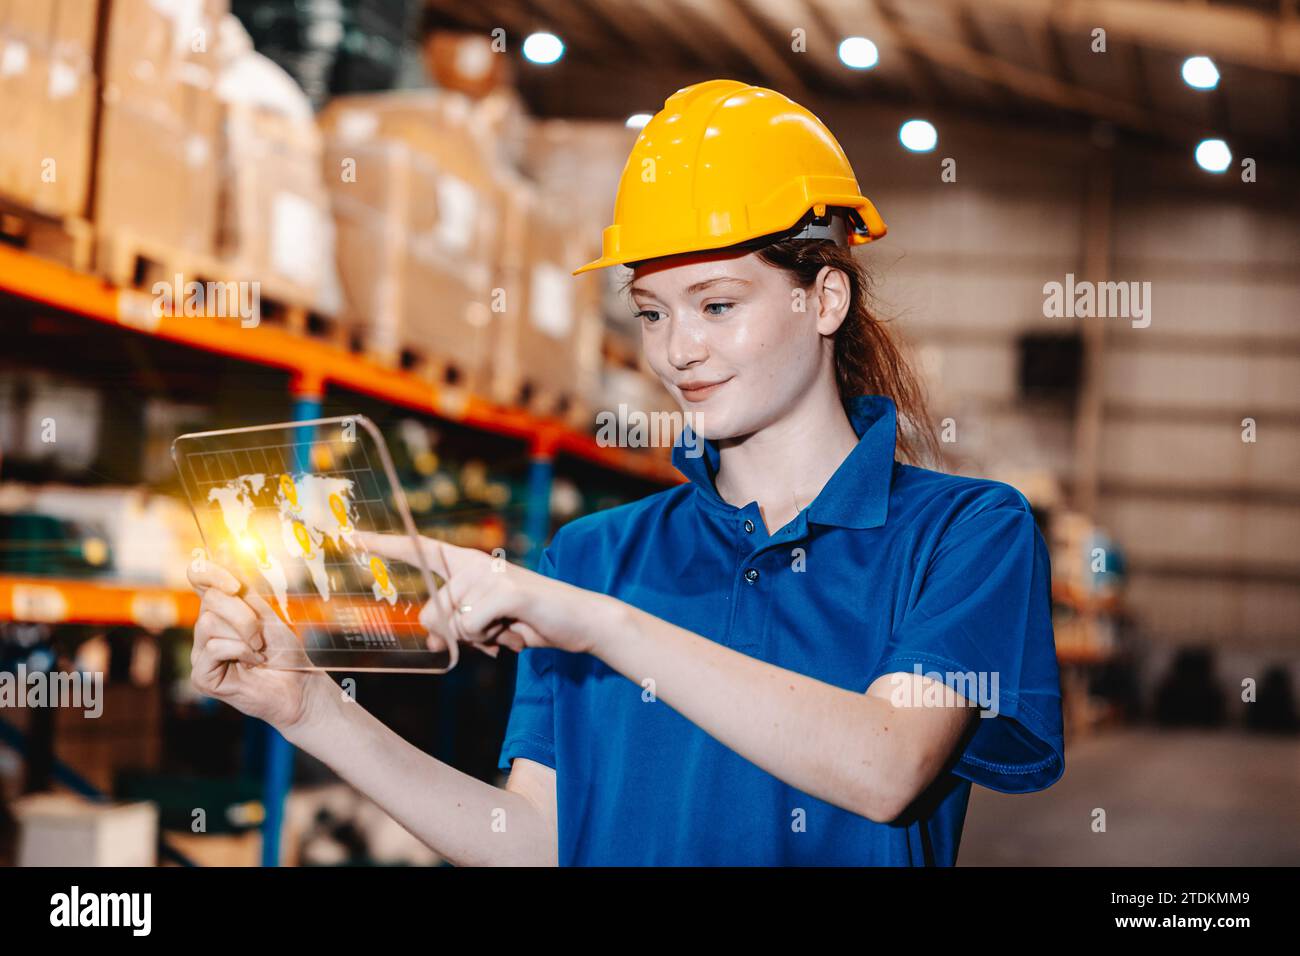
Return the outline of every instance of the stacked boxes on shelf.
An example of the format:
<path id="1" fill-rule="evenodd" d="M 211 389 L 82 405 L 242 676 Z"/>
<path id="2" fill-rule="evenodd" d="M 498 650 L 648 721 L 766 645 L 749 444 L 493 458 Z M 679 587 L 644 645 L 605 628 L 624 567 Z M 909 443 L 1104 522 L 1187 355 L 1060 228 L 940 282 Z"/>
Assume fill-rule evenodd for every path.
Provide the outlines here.
<path id="1" fill-rule="evenodd" d="M 233 105 L 225 111 L 225 132 L 229 150 L 225 156 L 226 171 L 221 208 L 220 258 L 233 277 L 259 281 L 262 304 L 268 299 L 330 313 L 337 309 L 329 208 L 320 175 L 321 148 L 314 124 L 301 122 L 251 106 Z"/>
<path id="2" fill-rule="evenodd" d="M 498 260 L 496 314 L 493 380 L 493 396 L 498 401 L 569 419 L 576 426 L 588 425 L 599 374 L 601 322 L 599 277 L 588 274 L 574 278 L 572 268 L 597 254 L 587 224 L 559 202 L 541 193 L 527 181 L 502 173 L 508 180 L 504 239 Z"/>
<path id="3" fill-rule="evenodd" d="M 212 275 L 217 227 L 221 112 L 214 88 L 219 72 L 219 26 L 226 7 L 224 0 L 203 0 L 182 4 L 160 4 L 144 0 L 116 0 L 106 7 L 102 102 L 96 176 L 94 217 L 99 249 L 96 268 L 113 281 L 128 285 L 139 279 L 145 263 L 163 268 L 162 276 L 170 281 L 174 270 Z"/>
<path id="4" fill-rule="evenodd" d="M 81 223 L 97 271 L 118 285 L 150 288 L 155 281 L 254 280 L 261 299 L 337 317 L 350 345 L 392 366 L 418 370 L 432 380 L 589 427 L 592 410 L 627 403 L 640 408 L 676 408 L 641 365 L 635 324 L 611 320 L 628 309 L 616 297 L 617 269 L 575 279 L 568 272 L 599 252 L 599 239 L 635 132 L 615 123 L 532 121 L 505 82 L 504 62 L 478 38 L 442 37 L 429 47 L 433 64 L 468 88 L 336 97 L 318 117 L 286 74 L 256 51 L 225 0 L 162 4 L 151 0 L 59 0 L 37 4 L 0 0 L 0 95 L 8 135 L 0 145 L 0 196 L 35 214 L 59 216 L 58 231 L 66 237 L 69 217 Z"/>
<path id="5" fill-rule="evenodd" d="M 345 300 L 345 321 L 356 325 L 369 353 L 386 362 L 420 369 L 445 384 L 483 390 L 488 380 L 493 256 L 500 240 L 502 194 L 492 175 L 484 144 L 473 128 L 469 101 L 455 95 L 421 92 L 338 97 L 318 116 L 325 138 L 324 174 L 334 210 L 339 278 Z"/>
<path id="6" fill-rule="evenodd" d="M 611 221 L 618 183 L 637 135 L 636 131 L 616 122 L 554 119 L 541 119 L 528 124 L 527 144 L 520 157 L 520 171 L 549 196 L 562 201 L 578 216 L 596 226 L 595 242 L 599 240 L 601 229 Z"/>
<path id="7" fill-rule="evenodd" d="M 0 226 L 9 240 L 82 269 L 88 267 L 93 251 L 93 236 L 85 220 L 93 165 L 93 122 L 96 98 L 96 83 L 93 68 L 97 16 L 96 5 L 88 0 L 44 0 L 40 2 L 0 0 L 0 122 L 4 131 L 0 141 Z"/>
<path id="8" fill-rule="evenodd" d="M 40 213 L 58 217 L 84 215 L 90 183 L 95 86 L 93 67 L 97 14 L 94 0 L 5 0 L 0 3 L 0 112 L 5 132 L 0 138 L 0 192 L 4 197 Z"/>
<path id="9" fill-rule="evenodd" d="M 217 90 L 223 116 L 222 183 L 218 245 L 220 258 L 234 278 L 258 281 L 264 310 L 268 300 L 330 314 L 337 312 L 337 282 L 333 261 L 333 233 L 328 196 L 322 177 L 322 142 L 310 102 L 293 78 L 270 59 L 254 51 L 250 37 L 232 16 L 223 20 L 223 55 Z"/>
<path id="10" fill-rule="evenodd" d="M 590 255 L 575 261 L 574 265 L 598 255 L 602 229 L 612 221 L 614 198 L 630 151 L 638 133 L 614 121 L 537 120 L 529 125 L 526 146 L 521 153 L 521 170 L 543 195 L 563 205 L 579 221 L 576 227 L 595 244 Z M 620 404 L 631 410 L 676 412 L 680 409 L 645 364 L 641 352 L 639 327 L 620 288 L 628 275 L 625 269 L 611 268 L 594 272 L 604 325 L 600 331 L 600 349 L 604 358 L 595 387 L 593 407 L 617 412 Z"/>

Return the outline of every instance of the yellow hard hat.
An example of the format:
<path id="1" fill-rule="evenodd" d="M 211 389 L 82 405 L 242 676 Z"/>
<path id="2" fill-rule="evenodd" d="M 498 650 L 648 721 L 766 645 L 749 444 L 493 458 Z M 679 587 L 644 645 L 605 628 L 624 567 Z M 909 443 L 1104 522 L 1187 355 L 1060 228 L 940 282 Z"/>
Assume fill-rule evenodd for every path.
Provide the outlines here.
<path id="1" fill-rule="evenodd" d="M 848 244 L 858 245 L 884 236 L 887 228 L 871 202 L 860 191 L 848 158 L 832 134 L 814 114 L 777 91 L 719 78 L 689 86 L 675 92 L 640 132 L 623 171 L 615 204 L 613 224 L 603 229 L 602 256 L 574 270 L 573 274 L 687 252 L 718 249 L 798 229 L 797 234 L 809 237 L 834 237 L 824 224 L 832 219 L 831 207 L 845 209 L 848 222 L 838 230 Z"/>

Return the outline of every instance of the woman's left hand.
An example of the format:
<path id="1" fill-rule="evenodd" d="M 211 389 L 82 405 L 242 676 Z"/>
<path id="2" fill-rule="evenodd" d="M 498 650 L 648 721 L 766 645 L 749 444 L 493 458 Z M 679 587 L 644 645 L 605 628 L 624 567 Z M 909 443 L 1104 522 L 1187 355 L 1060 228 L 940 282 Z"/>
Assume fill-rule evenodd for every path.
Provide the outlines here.
<path id="1" fill-rule="evenodd" d="M 598 601 L 604 596 L 580 589 L 521 567 L 476 549 L 464 548 L 423 536 L 419 538 L 426 566 L 446 581 L 420 611 L 420 621 L 430 633 L 429 645 L 432 650 L 443 650 L 451 640 L 465 642 L 495 657 L 501 644 L 518 652 L 525 647 L 551 647 L 576 653 L 592 651 L 590 608 L 583 607 L 586 600 Z M 418 566 L 414 543 L 405 535 L 358 532 L 353 543 L 364 551 Z"/>

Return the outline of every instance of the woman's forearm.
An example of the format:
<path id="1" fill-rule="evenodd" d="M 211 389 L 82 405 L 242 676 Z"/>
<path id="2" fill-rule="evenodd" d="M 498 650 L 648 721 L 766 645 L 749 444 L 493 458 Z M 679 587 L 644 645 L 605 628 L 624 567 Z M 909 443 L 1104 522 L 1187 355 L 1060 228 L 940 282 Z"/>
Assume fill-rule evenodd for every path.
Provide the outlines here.
<path id="1" fill-rule="evenodd" d="M 290 742 L 321 760 L 352 786 L 366 795 L 416 837 L 455 865 L 555 865 L 557 835 L 538 810 L 524 795 L 487 784 L 439 761 L 410 744 L 355 702 L 344 700 L 340 690 L 317 701 L 314 713 L 284 735 Z"/>
<path id="2" fill-rule="evenodd" d="M 640 686 L 651 680 L 655 696 L 732 750 L 786 783 L 830 803 L 875 820 L 892 820 L 913 796 L 916 770 L 907 754 L 914 750 L 904 739 L 903 723 L 888 700 L 849 691 L 745 655 L 605 595 L 601 612 L 583 616 L 596 633 L 593 654 Z"/>

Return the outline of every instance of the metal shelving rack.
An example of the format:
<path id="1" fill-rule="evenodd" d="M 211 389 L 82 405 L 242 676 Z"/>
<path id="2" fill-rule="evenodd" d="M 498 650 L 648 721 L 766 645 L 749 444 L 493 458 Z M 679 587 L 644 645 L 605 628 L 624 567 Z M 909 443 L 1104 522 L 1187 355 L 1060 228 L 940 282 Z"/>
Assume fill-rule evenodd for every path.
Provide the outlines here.
<path id="1" fill-rule="evenodd" d="M 604 446 L 562 422 L 501 405 L 465 391 L 443 387 L 354 354 L 331 344 L 266 324 L 244 329 L 237 321 L 203 316 L 155 316 L 152 296 L 138 290 L 116 287 L 99 278 L 0 244 L 0 291 L 139 335 L 149 336 L 239 361 L 289 372 L 294 421 L 319 418 L 326 389 L 332 385 L 467 427 L 527 442 L 530 467 L 523 529 L 532 546 L 522 563 L 533 567 L 549 531 L 551 488 L 557 456 L 568 455 L 641 480 L 670 484 L 682 481 L 665 449 L 638 451 Z M 199 600 L 191 592 L 77 580 L 0 576 L 0 617 L 13 620 L 16 615 L 57 623 L 144 624 L 171 617 L 177 626 L 193 626 Z M 263 865 L 278 865 L 284 802 L 292 777 L 293 747 L 269 725 L 265 725 Z"/>

